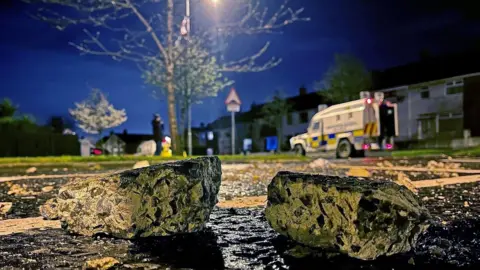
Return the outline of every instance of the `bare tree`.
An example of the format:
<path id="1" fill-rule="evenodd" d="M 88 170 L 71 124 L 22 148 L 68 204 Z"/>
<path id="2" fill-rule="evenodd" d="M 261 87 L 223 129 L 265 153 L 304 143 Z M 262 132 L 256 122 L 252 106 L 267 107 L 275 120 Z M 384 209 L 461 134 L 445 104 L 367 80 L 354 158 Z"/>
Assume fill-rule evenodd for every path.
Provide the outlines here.
<path id="1" fill-rule="evenodd" d="M 59 30 L 63 30 L 68 27 L 82 25 L 86 38 L 83 42 L 70 44 L 81 52 L 87 54 L 109 56 L 116 60 L 131 60 L 142 65 L 155 59 L 162 61 L 165 68 L 165 86 L 167 96 L 170 130 L 173 150 L 177 150 L 176 144 L 177 132 L 174 74 L 176 60 L 174 51 L 175 41 L 181 40 L 180 28 L 181 24 L 174 11 L 174 7 L 184 1 L 170 0 L 160 1 L 154 0 L 28 0 L 23 1 L 39 5 L 38 12 L 34 16 L 39 19 L 52 24 Z M 284 0 L 278 8 L 273 12 L 260 4 L 264 1 L 256 0 L 238 0 L 229 2 L 235 7 L 228 8 L 235 14 L 228 14 L 229 21 L 219 23 L 214 30 L 205 31 L 204 37 L 209 37 L 220 33 L 227 39 L 235 36 L 277 32 L 283 27 L 298 21 L 305 21 L 309 19 L 301 16 L 304 8 L 294 9 L 288 7 L 289 0 Z M 256 72 L 271 68 L 279 64 L 281 60 L 274 58 L 258 64 L 259 59 L 267 50 L 270 44 L 267 42 L 257 53 L 232 61 L 226 61 L 220 66 L 219 71 L 228 72 Z M 100 34 L 100 30 L 107 31 L 106 37 L 104 33 Z"/>
<path id="2" fill-rule="evenodd" d="M 71 116 L 77 121 L 78 127 L 88 134 L 101 134 L 104 130 L 118 126 L 125 122 L 127 119 L 126 113 L 124 109 L 120 110 L 115 109 L 108 101 L 103 93 L 98 89 L 93 89 L 89 97 L 89 98 L 79 103 L 75 103 L 76 109 L 69 109 Z"/>
<path id="3" fill-rule="evenodd" d="M 192 153 L 191 130 L 191 125 L 192 119 L 190 106 L 194 103 L 201 103 L 204 98 L 217 96 L 218 92 L 235 83 L 224 76 L 219 70 L 219 65 L 216 59 L 202 44 L 202 40 L 193 38 L 189 40 L 189 44 L 175 46 L 175 55 L 178 55 L 175 65 L 174 72 L 174 76 L 176 99 L 180 107 L 180 118 L 179 120 L 181 131 L 185 131 L 185 123 L 187 123 L 187 129 L 189 134 L 188 147 L 190 156 Z M 148 69 L 144 71 L 144 76 L 147 82 L 157 86 L 159 90 L 164 90 L 163 85 L 165 85 L 165 68 L 163 61 L 155 60 L 148 63 Z M 188 45 L 188 49 L 184 48 Z"/>

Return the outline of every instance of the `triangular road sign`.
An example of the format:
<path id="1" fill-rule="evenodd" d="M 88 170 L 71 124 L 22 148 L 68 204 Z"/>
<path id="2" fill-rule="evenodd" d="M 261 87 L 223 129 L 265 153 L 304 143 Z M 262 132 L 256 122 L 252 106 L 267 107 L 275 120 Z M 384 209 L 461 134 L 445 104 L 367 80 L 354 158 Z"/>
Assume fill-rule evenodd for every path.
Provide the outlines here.
<path id="1" fill-rule="evenodd" d="M 241 103 L 241 102 L 237 93 L 235 89 L 233 88 L 232 88 L 228 96 L 225 101 L 225 104 L 235 103 L 240 105 Z"/>

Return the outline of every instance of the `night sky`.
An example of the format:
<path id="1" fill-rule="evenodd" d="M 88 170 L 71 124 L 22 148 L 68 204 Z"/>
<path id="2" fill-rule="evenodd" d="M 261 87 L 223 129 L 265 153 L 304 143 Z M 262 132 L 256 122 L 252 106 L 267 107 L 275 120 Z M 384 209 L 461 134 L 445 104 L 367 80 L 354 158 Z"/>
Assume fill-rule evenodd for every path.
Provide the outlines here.
<path id="1" fill-rule="evenodd" d="M 235 85 L 246 110 L 252 102 L 262 103 L 278 89 L 289 95 L 297 94 L 299 86 L 303 84 L 311 91 L 316 80 L 320 80 L 332 61 L 334 53 L 351 53 L 363 60 L 369 69 L 381 69 L 417 60 L 421 50 L 427 50 L 434 54 L 461 49 L 473 43 L 480 35 L 480 27 L 459 9 L 415 7 L 415 1 L 339 0 L 291 0 L 293 6 L 305 6 L 305 15 L 311 18 L 311 22 L 298 22 L 284 29 L 284 34 L 268 37 L 273 42 L 268 55 L 284 58 L 281 65 L 268 71 L 259 73 L 227 74 L 236 81 Z M 144 84 L 139 70 L 129 62 L 117 62 L 103 56 L 80 56 L 76 49 L 68 45 L 68 41 L 79 41 L 84 37 L 82 32 L 73 30 L 59 31 L 42 22 L 30 18 L 26 13 L 26 4 L 2 5 L 0 15 L 0 84 L 0 98 L 7 97 L 19 104 L 21 112 L 31 114 L 42 124 L 52 115 L 68 115 L 68 108 L 72 108 L 74 103 L 87 97 L 91 87 L 98 87 L 108 94 L 109 99 L 116 108 L 126 108 L 129 120 L 114 130 L 121 131 L 126 128 L 131 133 L 151 133 L 150 123 L 153 113 L 159 112 L 166 121 L 167 110 L 164 97 L 158 100 L 151 97 L 151 87 Z M 196 105 L 193 110 L 194 125 L 212 121 L 225 113 L 224 100 L 228 91 L 223 91 L 217 98 L 205 100 L 203 105 Z M 239 49 L 257 45 L 258 40 L 247 39 L 233 47 Z"/>

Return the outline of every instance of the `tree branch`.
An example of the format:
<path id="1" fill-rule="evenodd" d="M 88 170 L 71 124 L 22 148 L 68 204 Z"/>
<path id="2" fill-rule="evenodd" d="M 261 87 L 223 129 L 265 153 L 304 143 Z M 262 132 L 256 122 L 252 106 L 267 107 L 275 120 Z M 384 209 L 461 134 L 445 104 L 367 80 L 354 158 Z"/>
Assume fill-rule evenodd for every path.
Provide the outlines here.
<path id="1" fill-rule="evenodd" d="M 286 7 L 290 0 L 283 0 L 283 2 L 275 12 L 268 18 L 268 8 L 261 9 L 259 0 L 246 0 L 246 10 L 242 18 L 233 22 L 223 24 L 219 26 L 222 29 L 222 33 L 226 36 L 232 36 L 244 34 L 248 35 L 264 33 L 272 33 L 279 32 L 278 29 L 299 21 L 308 21 L 311 19 L 307 17 L 302 17 L 302 14 L 305 8 L 300 8 L 296 10 Z"/>
<path id="2" fill-rule="evenodd" d="M 236 61 L 229 62 L 220 67 L 220 71 L 227 72 L 259 72 L 267 70 L 273 68 L 281 63 L 282 59 L 277 59 L 273 57 L 262 65 L 257 65 L 256 62 L 268 49 L 271 43 L 267 42 L 258 52 L 251 56 L 246 57 Z"/>
<path id="3" fill-rule="evenodd" d="M 156 45 L 165 59 L 169 59 L 167 52 L 164 47 L 161 43 L 158 37 L 154 31 L 151 25 L 145 18 L 131 2 L 130 0 L 125 0 L 128 5 L 129 5 L 131 10 L 132 10 L 142 23 L 145 27 L 147 32 L 150 34 Z"/>

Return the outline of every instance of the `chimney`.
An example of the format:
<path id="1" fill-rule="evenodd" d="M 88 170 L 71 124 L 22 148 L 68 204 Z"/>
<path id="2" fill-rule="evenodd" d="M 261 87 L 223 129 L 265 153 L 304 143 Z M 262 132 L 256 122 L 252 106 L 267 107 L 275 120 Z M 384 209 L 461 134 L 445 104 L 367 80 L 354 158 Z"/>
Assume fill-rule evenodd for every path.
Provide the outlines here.
<path id="1" fill-rule="evenodd" d="M 205 124 L 202 122 L 201 121 L 200 126 L 202 129 L 205 128 Z"/>
<path id="2" fill-rule="evenodd" d="M 307 89 L 303 86 L 302 85 L 299 89 L 299 95 L 302 96 L 307 94 Z"/>
<path id="3" fill-rule="evenodd" d="M 128 133 L 127 129 L 124 129 L 123 131 L 123 135 L 127 135 Z"/>

